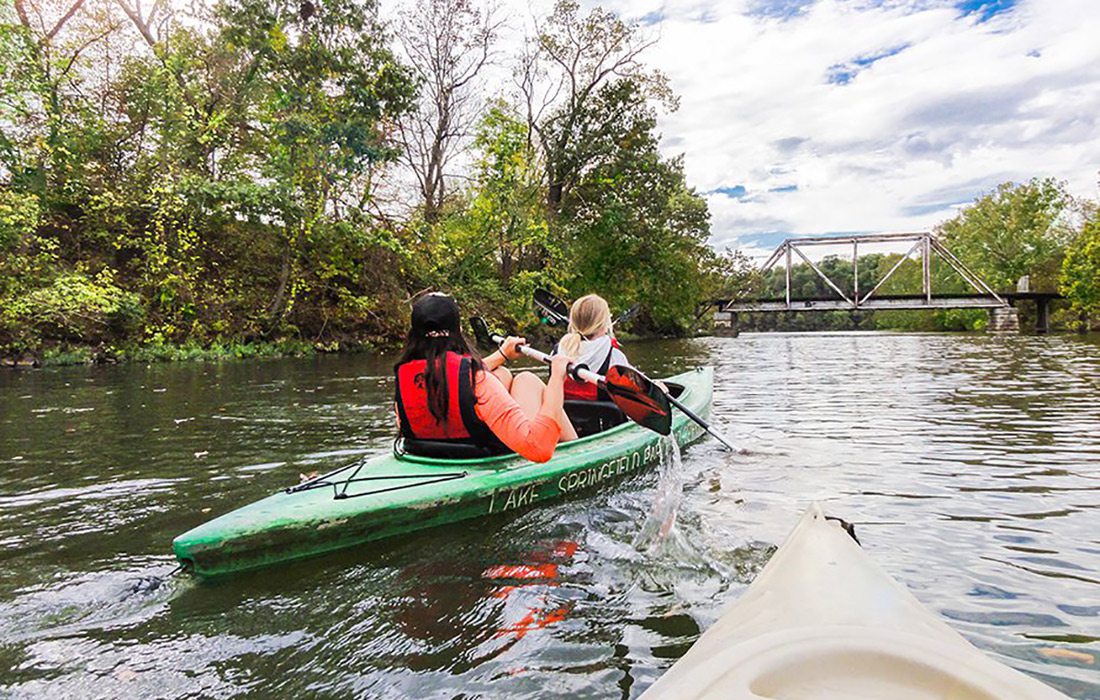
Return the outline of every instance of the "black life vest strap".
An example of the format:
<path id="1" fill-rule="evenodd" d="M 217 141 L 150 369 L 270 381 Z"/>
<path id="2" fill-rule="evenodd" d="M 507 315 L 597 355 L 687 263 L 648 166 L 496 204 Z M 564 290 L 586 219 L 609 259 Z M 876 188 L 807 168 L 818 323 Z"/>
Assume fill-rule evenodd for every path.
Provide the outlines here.
<path id="1" fill-rule="evenodd" d="M 610 368 L 613 353 L 615 348 L 613 344 L 612 344 L 598 372 L 601 376 L 606 376 Z M 597 401 L 611 401 L 610 395 L 603 386 L 599 386 L 597 390 Z"/>
<path id="2" fill-rule="evenodd" d="M 474 370 L 469 357 L 462 357 L 458 374 L 459 408 L 464 426 L 471 437 L 473 443 L 488 447 L 502 446 L 501 442 L 488 426 L 476 413 L 477 400 L 474 388 Z"/>
<path id="3" fill-rule="evenodd" d="M 400 365 L 394 369 L 395 377 L 395 403 L 398 415 L 400 427 L 400 437 L 413 438 L 414 436 L 404 405 L 401 395 L 400 384 L 400 375 L 399 377 Z"/>
<path id="4" fill-rule="evenodd" d="M 611 347 L 604 361 L 601 365 L 598 373 L 605 376 L 610 368 L 612 356 L 615 347 Z"/>

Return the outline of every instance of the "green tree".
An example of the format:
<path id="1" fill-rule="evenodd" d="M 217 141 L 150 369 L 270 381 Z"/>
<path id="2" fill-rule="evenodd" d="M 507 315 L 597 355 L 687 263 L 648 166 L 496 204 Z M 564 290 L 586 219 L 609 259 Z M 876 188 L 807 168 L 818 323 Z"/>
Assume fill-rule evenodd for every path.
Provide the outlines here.
<path id="1" fill-rule="evenodd" d="M 282 257 L 277 285 L 267 312 L 274 327 L 301 297 L 312 292 L 307 257 L 332 209 L 340 207 L 342 196 L 350 194 L 359 202 L 370 196 L 361 177 L 376 163 L 394 160 L 397 155 L 382 125 L 411 107 L 414 87 L 409 72 L 397 62 L 387 46 L 385 35 L 373 12 L 373 5 L 359 0 L 336 0 L 326 3 L 322 12 L 306 12 L 301 2 L 269 2 L 265 0 L 231 0 L 223 4 L 219 14 L 224 24 L 222 38 L 228 47 L 240 47 L 249 71 L 255 71 L 257 98 L 245 118 L 256 120 L 262 135 L 263 158 L 257 162 L 261 175 L 278 184 L 279 208 L 274 213 L 283 223 Z"/>
<path id="2" fill-rule="evenodd" d="M 663 158 L 658 148 L 655 113 L 646 104 L 641 86 L 626 78 L 606 85 L 578 118 L 577 124 L 601 125 L 592 131 L 595 154 L 562 203 L 560 222 L 571 272 L 568 288 L 574 295 L 597 291 L 618 308 L 641 302 L 646 314 L 639 327 L 662 333 L 682 333 L 693 320 L 695 307 L 707 290 L 706 277 L 720 262 L 709 244 L 709 213 L 704 199 L 686 185 L 681 158 Z"/>
<path id="3" fill-rule="evenodd" d="M 428 237 L 422 240 L 419 268 L 429 271 L 423 281 L 425 285 L 449 290 L 475 306 L 489 302 L 497 315 L 504 314 L 517 323 L 535 320 L 530 311 L 530 300 L 535 287 L 556 287 L 560 261 L 559 246 L 552 240 L 543 203 L 542 172 L 531 144 L 527 123 L 503 102 L 498 101 L 491 106 L 478 128 L 475 139 L 478 152 L 473 172 L 473 180 L 463 205 L 438 222 L 424 222 Z"/>
<path id="4" fill-rule="evenodd" d="M 583 171 L 604 152 L 607 131 L 617 129 L 616 119 L 629 116 L 629 102 L 618 100 L 617 105 L 627 111 L 609 110 L 606 89 L 610 83 L 627 83 L 640 100 L 658 99 L 674 110 L 677 102 L 663 73 L 644 66 L 639 56 L 656 41 L 643 35 L 638 25 L 625 22 L 613 12 L 598 7 L 582 17 L 576 0 L 557 0 L 551 13 L 541 25 L 538 34 L 529 45 L 519 68 L 520 85 L 528 111 L 529 124 L 541 147 L 546 174 L 547 202 L 552 212 L 557 212 L 569 190 L 577 184 Z"/>
<path id="5" fill-rule="evenodd" d="M 1058 290 L 1069 300 L 1072 309 L 1081 316 L 1085 326 L 1089 326 L 1088 317 L 1100 315 L 1100 216 L 1086 224 L 1081 232 L 1069 246 L 1062 264 Z"/>
<path id="6" fill-rule="evenodd" d="M 1030 274 L 1032 289 L 1055 289 L 1061 253 L 1073 229 L 1066 217 L 1072 201 L 1063 183 L 1048 179 L 1034 179 L 1025 184 L 1005 183 L 964 209 L 954 218 L 939 225 L 935 230 L 950 250 L 995 289 L 1013 288 L 1020 277 Z"/>

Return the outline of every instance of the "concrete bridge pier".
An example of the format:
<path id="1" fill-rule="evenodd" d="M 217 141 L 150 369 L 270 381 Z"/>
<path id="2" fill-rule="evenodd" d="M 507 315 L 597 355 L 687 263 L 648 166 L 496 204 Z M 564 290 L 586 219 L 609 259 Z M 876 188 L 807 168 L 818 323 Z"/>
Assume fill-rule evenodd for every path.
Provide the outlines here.
<path id="1" fill-rule="evenodd" d="M 735 337 L 738 335 L 737 322 L 737 314 L 733 312 L 723 311 L 716 311 L 713 316 L 714 322 L 714 329 L 716 336 Z"/>
<path id="2" fill-rule="evenodd" d="M 1050 298 L 1036 298 L 1036 324 L 1035 331 L 1039 334 L 1045 334 L 1049 332 L 1050 326 Z"/>
<path id="3" fill-rule="evenodd" d="M 989 308 L 989 325 L 988 330 L 993 333 L 1018 334 L 1020 329 L 1019 324 L 1018 312 L 1016 308 L 1009 306 Z"/>

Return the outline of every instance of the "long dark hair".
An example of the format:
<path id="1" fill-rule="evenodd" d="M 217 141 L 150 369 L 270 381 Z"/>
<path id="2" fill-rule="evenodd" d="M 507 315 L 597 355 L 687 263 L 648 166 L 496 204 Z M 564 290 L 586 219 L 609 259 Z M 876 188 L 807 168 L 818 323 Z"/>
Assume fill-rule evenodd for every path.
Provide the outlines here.
<path id="1" fill-rule="evenodd" d="M 429 412 L 439 422 L 446 425 L 450 399 L 446 367 L 446 353 L 451 352 L 470 357 L 470 380 L 473 387 L 477 372 L 485 370 L 479 354 L 470 346 L 461 330 L 460 316 L 457 304 L 449 295 L 434 293 L 422 297 L 413 305 L 410 328 L 406 340 L 405 347 L 395 369 L 408 362 L 416 360 L 425 360 L 424 378 Z"/>

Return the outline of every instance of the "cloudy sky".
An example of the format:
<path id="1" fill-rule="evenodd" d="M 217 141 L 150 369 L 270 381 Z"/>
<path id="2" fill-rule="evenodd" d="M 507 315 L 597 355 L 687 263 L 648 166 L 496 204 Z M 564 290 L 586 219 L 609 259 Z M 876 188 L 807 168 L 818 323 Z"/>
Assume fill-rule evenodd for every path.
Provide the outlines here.
<path id="1" fill-rule="evenodd" d="M 1075 194 L 1096 198 L 1100 155 L 1100 0 L 615 0 L 600 4 L 647 25 L 660 38 L 647 60 L 667 73 L 682 102 L 679 110 L 662 118 L 663 147 L 670 154 L 684 153 L 689 182 L 706 195 L 713 215 L 714 244 L 763 254 L 789 234 L 926 229 L 1002 181 L 1050 175 L 1067 181 Z"/>
<path id="2" fill-rule="evenodd" d="M 926 230 L 1002 182 L 1050 176 L 1066 181 L 1074 195 L 1100 199 L 1100 0 L 579 0 L 585 10 L 600 5 L 642 25 L 657 41 L 643 59 L 666 73 L 681 101 L 679 111 L 661 116 L 662 145 L 668 156 L 683 154 L 689 183 L 706 195 L 712 216 L 713 244 L 764 257 L 787 235 L 857 232 Z M 510 28 L 501 37 L 503 54 L 515 53 L 532 16 L 549 11 L 552 0 L 490 0 L 506 14 Z M 488 93 L 509 91 L 511 82 L 506 71 L 488 78 Z M 404 0 L 383 0 L 383 6 L 395 12 Z"/>

